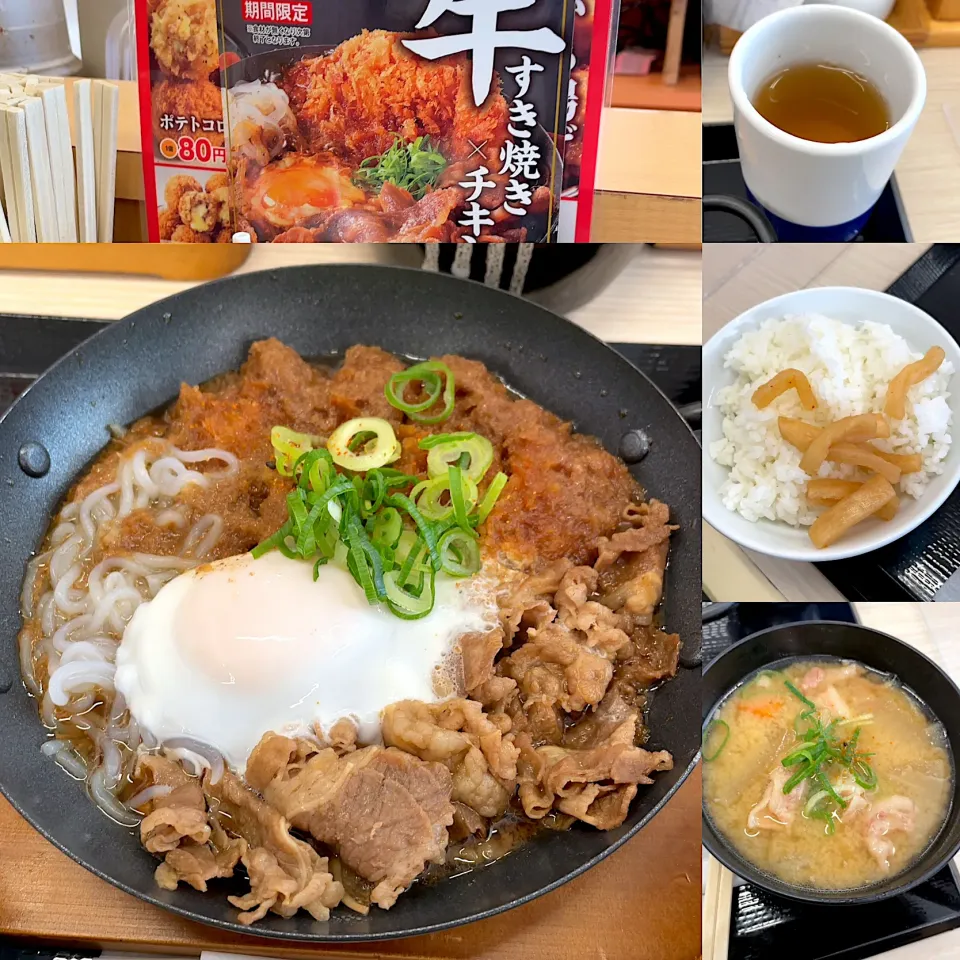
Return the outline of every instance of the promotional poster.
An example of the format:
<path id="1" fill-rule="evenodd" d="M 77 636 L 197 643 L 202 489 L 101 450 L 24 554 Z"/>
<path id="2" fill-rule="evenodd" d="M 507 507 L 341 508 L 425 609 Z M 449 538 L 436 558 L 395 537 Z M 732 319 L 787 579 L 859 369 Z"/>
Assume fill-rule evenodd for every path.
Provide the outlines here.
<path id="1" fill-rule="evenodd" d="M 313 0 L 137 0 L 139 65 L 147 204 L 151 239 L 178 242 L 230 242 L 237 233 L 248 234 L 252 242 L 558 242 L 588 239 L 612 0 L 364 0 L 346 5 Z"/>

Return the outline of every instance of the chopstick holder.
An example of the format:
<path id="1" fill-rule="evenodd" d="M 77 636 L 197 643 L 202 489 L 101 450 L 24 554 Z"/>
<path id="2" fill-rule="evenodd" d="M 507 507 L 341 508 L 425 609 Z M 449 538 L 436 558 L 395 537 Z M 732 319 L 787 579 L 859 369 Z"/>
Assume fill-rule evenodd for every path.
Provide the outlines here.
<path id="1" fill-rule="evenodd" d="M 96 183 L 98 238 L 100 242 L 108 243 L 113 241 L 116 179 L 119 102 L 119 89 L 116 85 L 98 80 L 94 82 L 94 127 L 96 158 Z"/>
<path id="2" fill-rule="evenodd" d="M 76 129 L 76 187 L 78 215 L 79 241 L 83 243 L 96 243 L 98 238 L 97 217 L 97 186 L 93 113 L 92 84 L 91 80 L 78 80 L 73 85 L 74 117 Z"/>

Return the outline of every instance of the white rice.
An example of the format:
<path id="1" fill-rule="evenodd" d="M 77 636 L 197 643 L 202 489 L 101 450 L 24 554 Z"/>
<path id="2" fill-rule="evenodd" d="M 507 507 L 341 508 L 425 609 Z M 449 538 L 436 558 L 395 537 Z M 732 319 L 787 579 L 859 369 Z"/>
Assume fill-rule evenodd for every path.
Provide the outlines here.
<path id="1" fill-rule="evenodd" d="M 735 383 L 718 391 L 716 402 L 723 415 L 723 438 L 709 445 L 710 457 L 731 470 L 719 492 L 725 507 L 754 522 L 762 518 L 800 526 L 811 525 L 823 508 L 809 506 L 803 493 L 809 476 L 799 468 L 801 452 L 781 438 L 776 420 L 783 415 L 818 424 L 862 413 L 881 412 L 890 381 L 907 364 L 923 357 L 887 325 L 866 321 L 853 325 L 813 313 L 765 320 L 758 330 L 744 333 L 725 356 L 724 365 L 738 375 Z M 913 498 L 920 497 L 932 477 L 940 473 L 951 444 L 948 382 L 955 369 L 947 359 L 935 374 L 908 390 L 905 419 L 890 421 L 891 438 L 870 442 L 890 452 L 923 455 L 922 472 L 902 475 L 898 491 Z M 756 388 L 787 367 L 804 371 L 819 403 L 815 411 L 804 411 L 795 390 L 788 391 L 764 409 L 757 409 L 751 399 Z M 825 462 L 818 476 L 865 480 L 869 475 L 856 467 Z"/>

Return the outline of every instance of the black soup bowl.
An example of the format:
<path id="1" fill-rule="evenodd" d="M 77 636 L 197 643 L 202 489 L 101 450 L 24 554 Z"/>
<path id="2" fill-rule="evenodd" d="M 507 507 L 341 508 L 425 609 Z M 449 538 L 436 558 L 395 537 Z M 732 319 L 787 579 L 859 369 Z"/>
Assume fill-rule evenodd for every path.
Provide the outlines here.
<path id="1" fill-rule="evenodd" d="M 957 793 L 956 754 L 960 739 L 960 690 L 941 668 L 916 649 L 888 635 L 860 625 L 827 621 L 807 621 L 775 627 L 755 634 L 728 648 L 708 665 L 703 673 L 702 712 L 703 730 L 720 702 L 750 674 L 778 661 L 800 657 L 831 657 L 855 660 L 878 671 L 893 674 L 925 703 L 944 726 L 954 757 L 954 783 L 950 809 L 944 826 L 931 844 L 905 871 L 872 885 L 850 890 L 818 890 L 794 886 L 760 870 L 741 855 L 715 828 L 703 804 L 702 841 L 712 855 L 735 874 L 778 896 L 819 904 L 851 904 L 873 902 L 897 895 L 929 879 L 946 865 L 960 849 L 960 803 Z"/>

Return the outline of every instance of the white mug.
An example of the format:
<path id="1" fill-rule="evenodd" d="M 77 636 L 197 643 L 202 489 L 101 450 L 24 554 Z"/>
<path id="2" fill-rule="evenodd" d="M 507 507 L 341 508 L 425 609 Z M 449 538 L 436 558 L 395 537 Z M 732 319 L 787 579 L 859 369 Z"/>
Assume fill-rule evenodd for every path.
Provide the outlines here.
<path id="1" fill-rule="evenodd" d="M 808 4 L 823 3 L 845 6 L 865 12 L 881 19 L 886 19 L 892 11 L 895 5 L 895 0 L 804 0 Z"/>
<path id="2" fill-rule="evenodd" d="M 752 200 L 763 207 L 782 241 L 850 241 L 860 232 L 888 182 L 925 104 L 926 78 L 921 61 L 909 42 L 892 27 L 868 14 L 836 5 L 806 5 L 786 9 L 764 18 L 744 33 L 734 48 L 729 62 L 729 81 L 743 176 Z M 808 141 L 786 133 L 760 116 L 752 102 L 764 82 L 786 66 L 812 62 L 835 64 L 855 71 L 875 84 L 891 112 L 891 127 L 877 136 L 857 142 L 825 143 Z"/>

